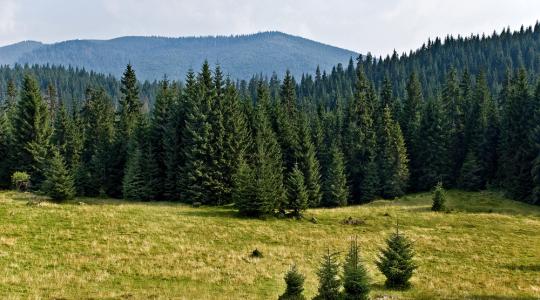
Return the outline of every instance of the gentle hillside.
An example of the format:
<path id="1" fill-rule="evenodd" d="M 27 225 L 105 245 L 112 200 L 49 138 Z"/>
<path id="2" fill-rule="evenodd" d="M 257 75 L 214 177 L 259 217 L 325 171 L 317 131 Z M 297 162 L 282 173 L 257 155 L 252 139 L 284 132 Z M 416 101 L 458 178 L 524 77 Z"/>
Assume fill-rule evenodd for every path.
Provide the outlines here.
<path id="1" fill-rule="evenodd" d="M 33 41 L 24 41 L 18 43 L 2 47 L 0 47 L 0 65 L 12 64 L 18 60 L 22 56 L 34 50 L 44 46 L 42 43 Z"/>
<path id="2" fill-rule="evenodd" d="M 313 72 L 319 64 L 322 69 L 330 69 L 334 64 L 346 62 L 357 53 L 302 38 L 278 32 L 265 32 L 251 35 L 237 36 L 168 38 L 160 37 L 123 37 L 110 40 L 72 40 L 33 48 L 30 52 L 28 45 L 25 47 L 12 45 L 0 48 L 0 63 L 17 63 L 71 65 L 102 73 L 120 76 L 127 63 L 132 62 L 140 79 L 160 79 L 165 74 L 174 79 L 184 78 L 189 68 L 197 69 L 206 58 L 211 63 L 219 63 L 226 73 L 237 79 L 247 79 L 257 73 L 270 74 L 274 71 L 281 75 L 288 68 L 296 77 L 307 72 Z M 2 55 L 9 51 L 9 55 Z"/>
<path id="3" fill-rule="evenodd" d="M 540 295 L 540 208 L 508 200 L 493 192 L 471 193 L 449 191 L 448 198 L 449 213 L 430 212 L 430 194 L 410 195 L 395 201 L 376 201 L 367 205 L 342 208 L 308 210 L 305 220 L 258 220 L 238 218 L 234 210 L 226 207 L 197 208 L 166 202 L 127 202 L 116 200 L 81 198 L 67 204 L 38 203 L 36 195 L 0 192 L 0 271 L 0 298 L 51 298 L 208 299 L 275 299 L 284 289 L 283 275 L 293 262 L 306 276 L 306 296 L 310 299 L 316 293 L 317 281 L 315 272 L 323 253 L 329 248 L 334 251 L 345 251 L 351 237 L 357 236 L 361 246 L 361 252 L 373 283 L 372 299 L 538 299 Z M 412 279 L 412 289 L 405 291 L 392 291 L 383 287 L 384 278 L 376 269 L 374 260 L 387 235 L 394 230 L 396 217 L 401 225 L 400 231 L 413 240 L 419 267 Z M 366 222 L 361 225 L 346 225 L 341 222 L 350 216 Z M 251 258 L 249 253 L 256 248 L 264 253 L 261 259 Z M 308 220 L 313 216 L 317 218 L 317 224 Z"/>

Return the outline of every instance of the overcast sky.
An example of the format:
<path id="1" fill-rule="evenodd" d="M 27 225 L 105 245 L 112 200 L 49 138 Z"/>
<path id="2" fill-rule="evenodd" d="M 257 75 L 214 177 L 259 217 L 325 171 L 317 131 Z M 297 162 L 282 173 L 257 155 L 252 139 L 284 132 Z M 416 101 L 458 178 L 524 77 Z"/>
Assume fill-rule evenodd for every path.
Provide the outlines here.
<path id="1" fill-rule="evenodd" d="M 521 24 L 532 25 L 540 18 L 540 0 L 514 0 L 510 1 L 488 0 L 323 0 L 102 0 L 0 0 L 0 46 L 24 40 L 37 40 L 49 43 L 70 39 L 105 39 L 128 35 L 188 36 L 241 34 L 272 30 L 277 30 L 363 53 L 371 52 L 377 55 L 390 53 L 395 48 L 399 53 L 419 47 L 429 37 L 442 36 L 449 34 L 492 33 L 494 29 L 498 31 L 507 26 L 517 30 Z"/>

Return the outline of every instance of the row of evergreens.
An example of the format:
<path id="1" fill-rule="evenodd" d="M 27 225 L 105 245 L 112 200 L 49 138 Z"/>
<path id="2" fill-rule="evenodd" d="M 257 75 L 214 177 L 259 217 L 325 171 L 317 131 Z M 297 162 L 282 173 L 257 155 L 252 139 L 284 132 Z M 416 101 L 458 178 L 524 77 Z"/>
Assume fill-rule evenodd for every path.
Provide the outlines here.
<path id="1" fill-rule="evenodd" d="M 306 207 L 331 206 L 368 202 L 377 197 L 394 198 L 408 191 L 429 190 L 440 181 L 446 186 L 477 190 L 493 186 L 503 187 L 513 198 L 537 203 L 539 195 L 540 84 L 535 91 L 523 68 L 508 76 L 499 95 L 491 96 L 484 73 L 479 73 L 473 81 L 467 71 L 459 76 L 454 68 L 450 69 L 437 97 L 425 99 L 417 76 L 412 72 L 408 77 L 405 99 L 400 100 L 393 96 L 392 82 L 387 79 L 379 89 L 364 75 L 363 62 L 358 62 L 354 92 L 350 99 L 331 106 L 315 105 L 298 100 L 294 78 L 288 72 L 274 93 L 271 87 L 277 82 L 258 80 L 254 98 L 240 96 L 237 85 L 223 75 L 219 67 L 212 71 L 206 62 L 199 73 L 189 72 L 183 86 L 163 80 L 157 93 L 155 104 L 150 112 L 145 112 L 134 70 L 128 65 L 121 81 L 121 97 L 117 107 L 103 88 L 88 88 L 81 108 L 68 110 L 61 100 L 55 106 L 43 99 L 42 91 L 33 77 L 27 74 L 20 91 L 12 91 L 10 98 L 3 102 L 0 123 L 0 176 L 6 185 L 12 173 L 18 171 L 30 172 L 33 188 L 46 190 L 52 178 L 73 178 L 73 190 L 79 195 L 120 197 L 143 200 L 173 200 L 214 205 L 233 203 L 246 215 L 262 215 L 279 212 L 299 215 Z"/>
<path id="2" fill-rule="evenodd" d="M 324 256 L 317 272 L 319 283 L 317 294 L 313 299 L 322 300 L 353 299 L 369 299 L 370 287 L 370 278 L 361 258 L 357 239 L 351 241 L 349 249 L 342 267 L 343 271 L 340 276 L 340 265 L 338 259 L 338 253 L 327 252 Z M 403 289 L 410 286 L 409 281 L 417 267 L 413 260 L 414 253 L 411 242 L 402 234 L 397 231 L 386 240 L 387 247 L 381 251 L 376 264 L 378 268 L 386 277 L 385 287 Z M 284 277 L 286 284 L 286 290 L 278 299 L 283 300 L 305 300 L 303 284 L 305 278 L 294 264 Z"/>
<path id="3" fill-rule="evenodd" d="M 250 81 L 234 82 L 205 63 L 199 73 L 190 72 L 183 83 L 165 80 L 154 84 L 137 82 L 134 69 L 128 66 L 121 81 L 91 73 L 58 67 L 4 67 L 0 69 L 1 106 L 0 121 L 0 184 L 7 189 L 13 172 L 24 171 L 31 175 L 32 189 L 48 190 L 54 177 L 66 182 L 77 195 L 123 197 L 128 199 L 159 200 L 163 199 L 214 205 L 233 203 L 246 215 L 260 215 L 278 212 L 298 215 L 307 207 L 342 205 L 367 202 L 377 197 L 392 198 L 407 192 L 428 190 L 441 181 L 445 186 L 476 190 L 492 187 L 502 188 L 514 199 L 538 203 L 540 196 L 540 85 L 535 82 L 536 66 L 534 52 L 526 51 L 538 43 L 539 31 L 537 26 L 511 33 L 507 30 L 492 36 L 437 40 L 411 54 L 376 60 L 364 56 L 344 69 L 339 65 L 328 74 L 317 71 L 314 78 L 306 74 L 299 83 L 287 73 L 281 82 L 275 74 L 269 80 L 257 75 Z M 483 59 L 462 58 L 472 50 L 484 49 Z M 65 100 L 67 94 L 83 100 Z"/>

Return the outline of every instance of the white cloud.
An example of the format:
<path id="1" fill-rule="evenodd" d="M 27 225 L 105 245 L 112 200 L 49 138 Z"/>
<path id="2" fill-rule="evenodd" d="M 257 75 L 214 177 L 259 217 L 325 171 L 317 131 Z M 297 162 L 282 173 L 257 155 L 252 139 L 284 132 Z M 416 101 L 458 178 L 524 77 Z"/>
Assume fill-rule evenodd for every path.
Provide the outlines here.
<path id="1" fill-rule="evenodd" d="M 16 29 L 16 20 L 15 15 L 17 7 L 15 0 L 0 0 L 0 36 L 8 36 L 13 33 Z"/>

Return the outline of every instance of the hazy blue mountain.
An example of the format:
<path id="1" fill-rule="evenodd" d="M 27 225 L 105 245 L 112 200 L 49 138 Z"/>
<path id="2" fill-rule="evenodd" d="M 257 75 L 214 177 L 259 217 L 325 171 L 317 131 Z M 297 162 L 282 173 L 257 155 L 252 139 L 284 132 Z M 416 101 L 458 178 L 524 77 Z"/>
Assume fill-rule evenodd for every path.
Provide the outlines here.
<path id="1" fill-rule="evenodd" d="M 39 42 L 33 41 L 25 41 L 2 47 L 0 47 L 0 65 L 13 64 L 11 63 L 17 62 L 19 58 L 25 54 L 30 52 L 43 46 L 43 44 Z"/>
<path id="2" fill-rule="evenodd" d="M 236 36 L 167 38 L 163 37 L 124 37 L 108 40 L 73 40 L 52 44 L 27 44 L 21 43 L 0 48 L 0 63 L 60 64 L 81 67 L 98 72 L 120 76 L 128 62 L 132 63 L 140 79 L 161 79 L 164 74 L 173 79 L 183 78 L 189 68 L 198 69 L 206 58 L 212 64 L 219 63 L 226 74 L 230 74 L 232 78 L 247 79 L 258 73 L 269 75 L 274 71 L 282 75 L 287 68 L 296 76 L 306 72 L 313 73 L 317 66 L 328 70 L 338 63 L 347 63 L 350 57 L 358 56 L 355 52 L 335 47 L 299 37 L 277 32 L 264 32 L 255 34 Z M 16 50 L 21 50 L 15 55 Z"/>

